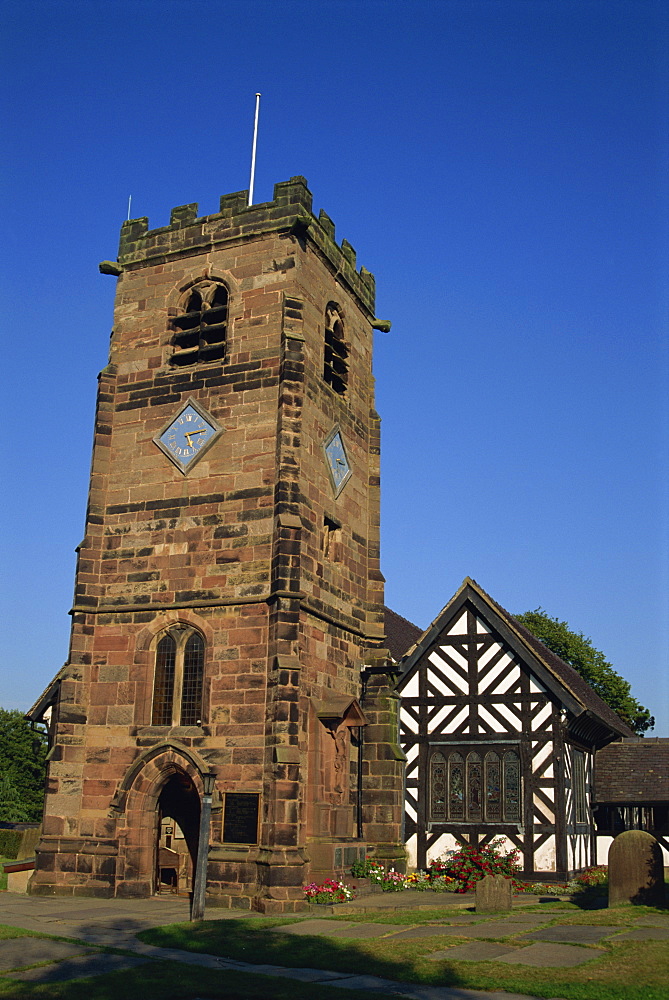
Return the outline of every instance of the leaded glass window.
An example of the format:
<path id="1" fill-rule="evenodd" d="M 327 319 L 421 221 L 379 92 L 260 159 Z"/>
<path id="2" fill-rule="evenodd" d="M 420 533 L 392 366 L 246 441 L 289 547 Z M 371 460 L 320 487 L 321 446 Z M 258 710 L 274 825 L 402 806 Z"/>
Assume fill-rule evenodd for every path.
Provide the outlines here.
<path id="1" fill-rule="evenodd" d="M 428 792 L 429 821 L 435 823 L 453 823 L 518 824 L 521 820 L 521 792 L 522 788 L 519 752 L 502 747 L 486 750 L 484 756 L 470 744 L 457 750 L 442 749 L 433 751 L 429 759 Z"/>
<path id="2" fill-rule="evenodd" d="M 485 783 L 485 818 L 487 822 L 499 821 L 502 815 L 501 804 L 501 783 L 500 762 L 498 754 L 494 752 L 488 752 L 485 757 L 484 767 Z"/>
<path id="3" fill-rule="evenodd" d="M 156 649 L 156 660 L 152 724 L 161 726 L 172 725 L 172 708 L 174 687 L 176 652 L 176 644 L 173 638 L 168 634 L 161 638 Z"/>
<path id="4" fill-rule="evenodd" d="M 465 784 L 464 761 L 460 754 L 456 752 L 449 755 L 448 775 L 449 783 L 449 810 L 448 808 L 449 819 L 464 819 L 465 812 L 464 807 L 465 803 L 464 798 Z"/>
<path id="5" fill-rule="evenodd" d="M 181 725 L 196 725 L 201 719 L 202 692 L 204 657 L 204 643 L 199 633 L 193 633 L 187 640 L 184 651 L 183 666 L 183 680 L 181 704 Z"/>
<path id="6" fill-rule="evenodd" d="M 158 726 L 189 726 L 199 724 L 202 718 L 203 685 L 205 650 L 204 641 L 199 633 L 186 626 L 174 626 L 158 640 L 156 647 L 152 719 L 152 724 Z"/>
<path id="7" fill-rule="evenodd" d="M 479 754 L 475 752 L 471 752 L 467 758 L 467 818 L 471 821 L 480 821 L 482 818 L 482 773 L 481 758 Z"/>
<path id="8" fill-rule="evenodd" d="M 431 803 L 430 808 L 431 816 L 434 821 L 444 820 L 447 814 L 446 807 L 446 761 L 444 755 L 439 752 L 432 754 L 430 766 L 430 789 Z"/>
<path id="9" fill-rule="evenodd" d="M 504 754 L 504 817 L 506 821 L 515 822 L 520 821 L 520 762 L 517 754 L 511 750 Z"/>

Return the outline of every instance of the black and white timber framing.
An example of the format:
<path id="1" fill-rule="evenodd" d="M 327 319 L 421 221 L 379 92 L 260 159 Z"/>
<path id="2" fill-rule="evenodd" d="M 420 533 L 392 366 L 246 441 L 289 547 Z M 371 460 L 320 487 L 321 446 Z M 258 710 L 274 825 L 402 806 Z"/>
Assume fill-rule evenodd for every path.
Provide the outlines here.
<path id="1" fill-rule="evenodd" d="M 524 878 L 563 879 L 596 861 L 592 800 L 593 752 L 616 739 L 633 735 L 626 725 L 571 667 L 554 654 L 468 578 L 431 625 L 399 661 L 400 741 L 407 758 L 405 832 L 410 865 L 423 868 L 429 861 L 465 843 L 480 844 L 502 836 L 507 847 L 519 848 Z"/>

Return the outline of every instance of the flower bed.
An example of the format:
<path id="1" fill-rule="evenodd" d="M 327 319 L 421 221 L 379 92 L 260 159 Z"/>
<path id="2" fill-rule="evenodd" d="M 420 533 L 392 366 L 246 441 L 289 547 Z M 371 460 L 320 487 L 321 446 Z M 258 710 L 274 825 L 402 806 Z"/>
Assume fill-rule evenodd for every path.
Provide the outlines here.
<path id="1" fill-rule="evenodd" d="M 353 889 L 341 882 L 331 879 L 327 879 L 320 885 L 313 883 L 303 887 L 308 900 L 313 903 L 330 905 L 349 901 L 355 897 L 355 893 Z"/>

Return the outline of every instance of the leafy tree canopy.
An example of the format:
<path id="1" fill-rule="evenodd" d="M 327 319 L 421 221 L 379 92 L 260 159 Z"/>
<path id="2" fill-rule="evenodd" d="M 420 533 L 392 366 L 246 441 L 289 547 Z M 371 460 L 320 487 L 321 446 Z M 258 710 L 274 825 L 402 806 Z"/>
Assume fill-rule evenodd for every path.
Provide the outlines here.
<path id="1" fill-rule="evenodd" d="M 637 735 L 641 736 L 648 730 L 654 727 L 655 721 L 648 710 L 631 695 L 631 685 L 615 671 L 602 652 L 595 648 L 589 638 L 570 629 L 568 623 L 552 618 L 540 607 L 515 616 L 531 633 L 562 659 L 573 667 L 579 674 Z"/>
<path id="2" fill-rule="evenodd" d="M 8 822 L 39 822 L 42 818 L 47 746 L 47 736 L 43 730 L 33 730 L 20 711 L 0 708 L 0 820 Z"/>

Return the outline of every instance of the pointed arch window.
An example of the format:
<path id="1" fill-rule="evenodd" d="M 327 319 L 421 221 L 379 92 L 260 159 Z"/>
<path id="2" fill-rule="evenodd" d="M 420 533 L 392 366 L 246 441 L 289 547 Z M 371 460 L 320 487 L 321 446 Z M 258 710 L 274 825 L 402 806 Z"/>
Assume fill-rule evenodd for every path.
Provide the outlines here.
<path id="1" fill-rule="evenodd" d="M 161 636 L 156 645 L 154 686 L 152 716 L 152 726 L 187 726 L 198 725 L 202 720 L 202 705 L 205 644 L 200 634 L 192 629 L 180 628 L 171 630 Z"/>
<path id="2" fill-rule="evenodd" d="M 228 318 L 228 290 L 223 283 L 206 280 L 200 282 L 191 288 L 182 302 L 182 311 L 171 319 L 173 335 L 174 352 L 170 360 L 172 365 L 182 366 L 222 359 L 225 355 Z"/>
<path id="3" fill-rule="evenodd" d="M 473 823 L 482 824 L 519 823 L 521 819 L 521 782 L 520 757 L 516 751 L 502 748 L 487 751 L 483 757 L 479 751 L 470 746 L 455 750 L 434 750 L 429 758 L 429 821 L 433 823 Z"/>
<path id="4" fill-rule="evenodd" d="M 344 329 L 340 307 L 335 302 L 330 302 L 326 308 L 325 315 L 324 359 L 323 378 L 339 395 L 345 395 L 348 383 L 348 360 L 349 350 L 344 338 Z"/>

